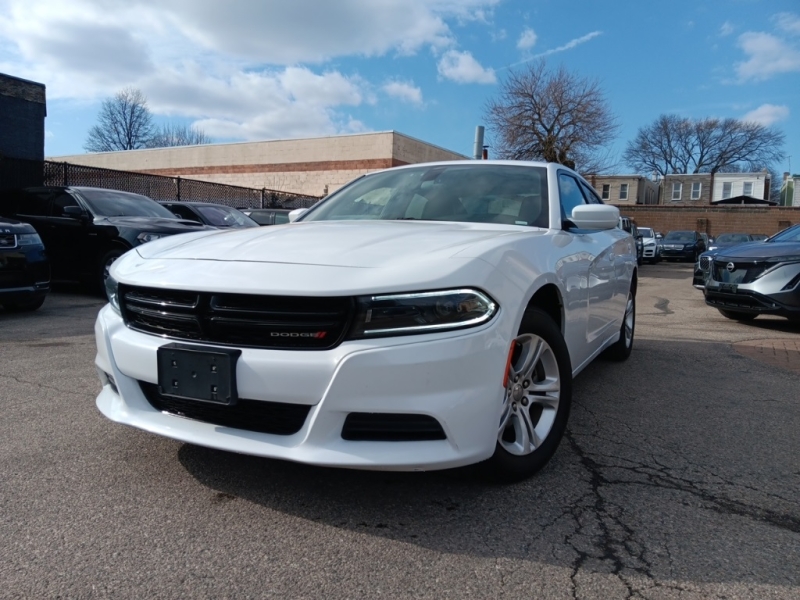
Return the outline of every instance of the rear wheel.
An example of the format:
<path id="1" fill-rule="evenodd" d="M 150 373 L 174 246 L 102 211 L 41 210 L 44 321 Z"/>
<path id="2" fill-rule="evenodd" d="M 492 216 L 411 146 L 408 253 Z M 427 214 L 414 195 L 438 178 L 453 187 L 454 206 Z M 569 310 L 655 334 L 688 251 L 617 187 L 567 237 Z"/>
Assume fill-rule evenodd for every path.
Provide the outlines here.
<path id="1" fill-rule="evenodd" d="M 750 321 L 754 320 L 757 316 L 757 314 L 751 313 L 747 313 L 735 311 L 724 309 L 718 309 L 720 313 L 725 317 L 732 320 L 745 321 Z"/>
<path id="2" fill-rule="evenodd" d="M 572 373 L 568 349 L 559 329 L 548 314 L 538 309 L 532 309 L 525 313 L 518 335 L 513 343 L 507 384 L 499 423 L 495 453 L 484 465 L 489 476 L 494 479 L 507 482 L 521 480 L 534 474 L 546 465 L 555 452 L 566 428 L 571 403 Z"/>
<path id="3" fill-rule="evenodd" d="M 608 358 L 618 361 L 624 361 L 629 357 L 632 351 L 635 329 L 635 295 L 632 287 L 629 291 L 626 303 L 626 308 L 620 330 L 620 339 L 607 349 L 605 353 Z"/>

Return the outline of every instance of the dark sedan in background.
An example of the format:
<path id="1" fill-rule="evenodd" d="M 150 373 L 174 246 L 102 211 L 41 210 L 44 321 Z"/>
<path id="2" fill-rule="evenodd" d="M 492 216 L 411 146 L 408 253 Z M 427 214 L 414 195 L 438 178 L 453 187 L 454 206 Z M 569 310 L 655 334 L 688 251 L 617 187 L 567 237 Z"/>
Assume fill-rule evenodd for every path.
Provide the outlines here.
<path id="1" fill-rule="evenodd" d="M 50 269 L 43 242 L 32 226 L 26 223 L 11 219 L 0 218 L 0 303 L 7 311 L 32 311 L 38 309 L 43 303 L 50 288 Z"/>
<path id="2" fill-rule="evenodd" d="M 109 267 L 117 258 L 133 247 L 165 236 L 209 229 L 200 223 L 180 219 L 156 201 L 142 195 L 100 188 L 48 186 L 5 191 L 0 194 L 0 216 L 10 217 L 30 224 L 41 237 L 51 262 L 54 279 L 83 281 L 101 289 Z"/>
<path id="3" fill-rule="evenodd" d="M 772 314 L 800 321 L 800 225 L 795 225 L 773 236 L 762 243 L 751 243 L 733 246 L 719 251 L 713 258 L 705 285 L 705 300 L 708 305 L 718 309 L 721 314 L 727 318 L 744 321 L 751 320 L 761 314 Z"/>
<path id="4" fill-rule="evenodd" d="M 195 221 L 216 228 L 231 228 L 258 227 L 258 223 L 238 209 L 219 204 L 202 202 L 160 202 L 179 218 Z"/>
<path id="5" fill-rule="evenodd" d="M 662 241 L 662 258 L 668 260 L 673 260 L 677 259 L 692 262 L 696 262 L 700 254 L 706 250 L 706 243 L 704 237 L 697 231 L 678 231 L 669 231 Z"/>

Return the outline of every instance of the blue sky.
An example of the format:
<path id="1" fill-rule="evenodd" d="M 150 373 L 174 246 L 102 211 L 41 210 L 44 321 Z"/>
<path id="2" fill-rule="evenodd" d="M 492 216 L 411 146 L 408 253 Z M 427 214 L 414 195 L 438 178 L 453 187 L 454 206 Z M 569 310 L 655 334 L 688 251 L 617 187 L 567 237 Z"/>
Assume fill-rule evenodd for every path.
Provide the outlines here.
<path id="1" fill-rule="evenodd" d="M 621 161 L 622 150 L 638 129 L 666 112 L 691 117 L 730 117 L 755 120 L 785 132 L 787 158 L 776 170 L 800 171 L 800 4 L 795 0 L 675 0 L 669 3 L 646 0 L 307 0 L 278 1 L 227 0 L 0 0 L 0 72 L 47 84 L 46 155 L 80 154 L 102 99 L 129 85 L 143 90 L 157 119 L 197 125 L 218 142 L 310 137 L 392 129 L 457 152 L 471 154 L 475 126 L 483 123 L 484 107 L 510 69 L 520 69 L 538 58 L 599 81 L 621 126 L 618 138 L 608 141 L 611 154 L 621 162 L 616 172 L 631 172 Z"/>

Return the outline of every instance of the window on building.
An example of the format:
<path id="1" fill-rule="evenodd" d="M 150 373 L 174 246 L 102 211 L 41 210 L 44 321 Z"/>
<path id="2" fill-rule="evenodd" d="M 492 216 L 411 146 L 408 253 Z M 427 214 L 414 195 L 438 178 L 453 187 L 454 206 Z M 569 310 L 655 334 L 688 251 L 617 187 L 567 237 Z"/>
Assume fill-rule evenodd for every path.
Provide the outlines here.
<path id="1" fill-rule="evenodd" d="M 628 185 L 630 184 L 625 183 L 620 185 L 620 192 L 619 199 L 622 200 L 627 200 L 628 198 Z"/>
<path id="2" fill-rule="evenodd" d="M 671 196 L 672 201 L 677 201 L 681 200 L 682 192 L 682 183 L 678 182 L 674 182 L 672 186 L 672 198 Z"/>
<path id="3" fill-rule="evenodd" d="M 732 196 L 732 182 L 725 182 L 723 183 L 722 194 L 722 198 L 724 199 L 731 198 Z"/>
<path id="4" fill-rule="evenodd" d="M 610 198 L 610 185 L 605 183 L 602 187 L 602 200 L 606 200 Z"/>
<path id="5" fill-rule="evenodd" d="M 748 196 L 752 196 L 753 192 L 753 182 L 744 182 L 743 185 L 743 195 Z"/>
<path id="6" fill-rule="evenodd" d="M 693 182 L 691 192 L 691 199 L 696 200 L 701 197 L 702 186 L 702 182 Z"/>

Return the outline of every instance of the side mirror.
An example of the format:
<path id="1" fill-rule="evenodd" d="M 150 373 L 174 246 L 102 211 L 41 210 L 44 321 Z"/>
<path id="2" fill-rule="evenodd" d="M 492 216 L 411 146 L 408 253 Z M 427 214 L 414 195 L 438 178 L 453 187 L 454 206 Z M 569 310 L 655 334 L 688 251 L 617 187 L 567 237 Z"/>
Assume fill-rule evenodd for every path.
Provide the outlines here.
<path id="1" fill-rule="evenodd" d="M 80 206 L 67 206 L 63 208 L 62 216 L 70 218 L 79 220 L 83 222 L 88 222 L 89 218 Z"/>
<path id="2" fill-rule="evenodd" d="M 572 211 L 571 220 L 578 228 L 585 229 L 597 229 L 604 230 L 616 228 L 619 222 L 619 208 L 610 205 L 594 204 L 577 205 Z"/>
<path id="3" fill-rule="evenodd" d="M 300 208 L 293 210 L 289 213 L 289 223 L 295 222 L 295 221 L 309 210 L 306 208 Z"/>

